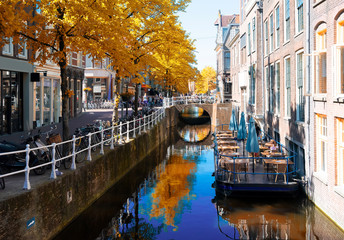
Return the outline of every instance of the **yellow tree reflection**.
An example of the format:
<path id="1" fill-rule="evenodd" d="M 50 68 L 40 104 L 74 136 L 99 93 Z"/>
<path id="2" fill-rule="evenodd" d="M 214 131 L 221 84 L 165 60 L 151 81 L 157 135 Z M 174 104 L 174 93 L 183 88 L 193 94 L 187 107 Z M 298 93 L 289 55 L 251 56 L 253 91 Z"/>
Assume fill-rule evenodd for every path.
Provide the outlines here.
<path id="1" fill-rule="evenodd" d="M 196 168 L 196 164 L 183 159 L 183 157 L 175 155 L 171 157 L 170 162 L 165 168 L 164 172 L 160 174 L 157 180 L 157 184 L 152 195 L 152 206 L 151 210 L 150 217 L 164 217 L 164 223 L 171 226 L 176 227 L 174 219 L 177 213 L 176 211 L 181 203 L 181 200 L 186 199 L 190 199 L 190 184 L 192 184 L 188 182 L 188 176 L 195 172 Z"/>

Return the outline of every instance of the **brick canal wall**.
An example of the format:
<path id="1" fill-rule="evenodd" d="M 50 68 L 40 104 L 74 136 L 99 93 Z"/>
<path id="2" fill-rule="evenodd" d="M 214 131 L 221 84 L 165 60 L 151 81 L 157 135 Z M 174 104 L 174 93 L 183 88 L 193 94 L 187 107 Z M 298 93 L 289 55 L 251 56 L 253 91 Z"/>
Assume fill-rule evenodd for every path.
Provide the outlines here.
<path id="1" fill-rule="evenodd" d="M 78 168 L 74 171 L 70 171 L 55 180 L 42 183 L 34 186 L 31 190 L 13 198 L 0 202 L 0 239 L 50 239 L 58 233 L 80 214 L 139 163 L 148 155 L 161 144 L 168 144 L 168 140 L 171 135 L 172 127 L 177 125 L 178 119 L 178 112 L 174 107 L 167 110 L 166 117 L 156 126 L 147 132 L 142 134 L 132 141 L 122 146 L 118 146 L 113 150 L 106 151 L 105 155 L 86 164 Z"/>

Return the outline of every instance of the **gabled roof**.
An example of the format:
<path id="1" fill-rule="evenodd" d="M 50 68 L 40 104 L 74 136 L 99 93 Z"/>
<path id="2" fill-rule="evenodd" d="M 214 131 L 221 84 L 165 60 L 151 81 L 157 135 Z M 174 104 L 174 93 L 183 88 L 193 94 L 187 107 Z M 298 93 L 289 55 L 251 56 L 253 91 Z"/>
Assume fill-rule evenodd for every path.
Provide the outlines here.
<path id="1" fill-rule="evenodd" d="M 219 25 L 220 21 L 221 23 L 220 27 L 225 27 L 232 23 L 239 24 L 239 16 L 238 14 L 228 15 L 221 15 L 219 12 L 219 16 L 216 20 L 214 24 L 215 26 Z"/>

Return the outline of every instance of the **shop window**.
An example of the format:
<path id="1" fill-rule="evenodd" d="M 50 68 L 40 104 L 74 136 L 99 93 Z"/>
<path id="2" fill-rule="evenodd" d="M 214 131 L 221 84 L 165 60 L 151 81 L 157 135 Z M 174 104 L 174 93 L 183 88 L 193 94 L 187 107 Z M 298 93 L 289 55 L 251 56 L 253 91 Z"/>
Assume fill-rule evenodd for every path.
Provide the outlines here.
<path id="1" fill-rule="evenodd" d="M 327 118 L 326 116 L 317 114 L 316 117 L 316 171 L 319 172 L 326 172 L 327 166 Z"/>

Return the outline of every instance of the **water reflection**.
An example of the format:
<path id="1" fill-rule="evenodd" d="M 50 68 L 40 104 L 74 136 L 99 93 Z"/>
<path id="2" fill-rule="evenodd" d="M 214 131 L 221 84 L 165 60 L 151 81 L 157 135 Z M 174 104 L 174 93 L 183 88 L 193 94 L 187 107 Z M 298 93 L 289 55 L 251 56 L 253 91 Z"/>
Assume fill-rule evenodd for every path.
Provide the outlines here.
<path id="1" fill-rule="evenodd" d="M 219 219 L 219 231 L 229 238 L 232 239 L 305 239 L 306 237 L 305 231 L 306 227 L 306 216 L 304 211 L 307 209 L 306 202 L 304 198 L 297 201 L 293 200 L 289 201 L 281 200 L 277 199 L 260 201 L 252 199 L 249 200 L 245 199 L 217 199 L 215 205 Z"/>
<path id="2" fill-rule="evenodd" d="M 182 139 L 187 142 L 192 142 L 194 143 L 202 141 L 207 138 L 210 133 L 211 129 L 211 128 L 210 124 L 204 124 L 200 125 L 186 125 L 178 130 L 178 132 Z"/>
<path id="3" fill-rule="evenodd" d="M 153 161 L 148 171 L 148 164 L 154 157 L 144 160 L 132 174 L 122 180 L 112 191 L 110 195 L 106 194 L 84 213 L 82 218 L 77 219 L 57 239 L 94 239 L 101 240 L 124 239 L 280 239 L 344 239 L 344 234 L 305 198 L 295 199 L 260 199 L 256 200 L 249 197 L 241 199 L 225 198 L 217 194 L 211 186 L 214 181 L 212 174 L 214 170 L 214 153 L 210 146 L 187 145 L 179 142 L 168 149 L 166 156 Z M 136 178 L 143 173 L 142 177 Z"/>
<path id="4" fill-rule="evenodd" d="M 188 124 L 204 124 L 210 122 L 210 117 L 208 112 L 207 112 L 203 109 L 195 106 L 191 106 L 184 109 L 180 112 L 180 120 L 185 123 Z"/>

